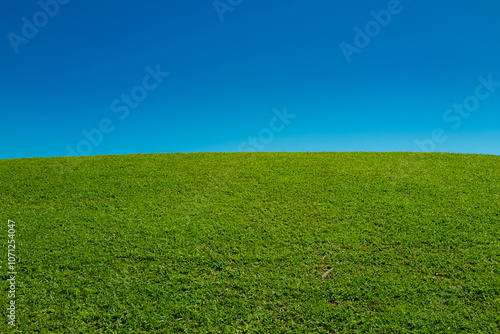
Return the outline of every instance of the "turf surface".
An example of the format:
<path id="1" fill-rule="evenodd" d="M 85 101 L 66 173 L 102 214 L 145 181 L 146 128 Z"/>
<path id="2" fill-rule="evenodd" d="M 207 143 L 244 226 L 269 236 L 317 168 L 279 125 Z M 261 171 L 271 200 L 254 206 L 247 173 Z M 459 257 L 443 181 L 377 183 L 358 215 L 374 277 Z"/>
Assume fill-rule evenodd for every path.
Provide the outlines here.
<path id="1" fill-rule="evenodd" d="M 219 333 L 258 332 L 269 333 L 443 332 L 500 333 L 500 156 L 406 153 L 202 153 L 198 154 L 167 154 L 0 160 L 1 246 L 7 254 L 7 219 L 16 222 L 16 329 L 7 324 L 7 257 L 2 258 L 0 272 L 4 286 L 0 332 L 137 333 Z"/>

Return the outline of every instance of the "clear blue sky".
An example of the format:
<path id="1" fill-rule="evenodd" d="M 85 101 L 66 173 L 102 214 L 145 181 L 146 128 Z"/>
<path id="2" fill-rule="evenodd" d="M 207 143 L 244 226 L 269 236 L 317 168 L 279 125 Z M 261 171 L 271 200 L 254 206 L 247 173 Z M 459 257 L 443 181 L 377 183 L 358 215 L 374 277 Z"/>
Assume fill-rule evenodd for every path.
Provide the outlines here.
<path id="1" fill-rule="evenodd" d="M 428 151 L 500 154 L 500 4 L 499 0 L 455 1 L 408 0 L 374 1 L 237 0 L 99 1 L 58 0 L 26 1 L 4 0 L 0 5 L 1 53 L 0 100 L 0 158 L 141 153 L 260 150 L 265 151 Z"/>

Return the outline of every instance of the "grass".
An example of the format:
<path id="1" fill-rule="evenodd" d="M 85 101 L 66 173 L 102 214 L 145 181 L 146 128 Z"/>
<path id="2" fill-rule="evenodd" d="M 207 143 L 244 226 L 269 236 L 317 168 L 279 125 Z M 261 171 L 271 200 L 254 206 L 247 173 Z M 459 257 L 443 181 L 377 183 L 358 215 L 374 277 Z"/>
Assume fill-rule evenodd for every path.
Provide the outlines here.
<path id="1" fill-rule="evenodd" d="M 500 156 L 451 154 L 397 153 L 202 153 L 198 154 L 167 154 L 0 160 L 0 194 L 3 249 L 7 249 L 7 219 L 16 221 L 17 268 L 16 305 L 16 329 L 7 326 L 7 286 L 5 282 L 0 332 L 142 333 L 318 333 L 397 332 L 434 333 L 439 332 L 500 333 Z M 6 257 L 0 261 L 2 281 L 7 281 Z"/>

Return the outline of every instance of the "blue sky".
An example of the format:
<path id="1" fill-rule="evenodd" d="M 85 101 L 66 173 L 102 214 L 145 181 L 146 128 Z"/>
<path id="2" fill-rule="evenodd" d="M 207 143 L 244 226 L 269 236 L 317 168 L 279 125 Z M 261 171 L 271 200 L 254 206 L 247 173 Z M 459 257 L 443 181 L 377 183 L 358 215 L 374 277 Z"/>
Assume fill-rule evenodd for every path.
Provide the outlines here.
<path id="1" fill-rule="evenodd" d="M 401 0 L 381 1 L 230 0 L 108 1 L 47 0 L 23 2 L 6 0 L 0 5 L 1 53 L 0 72 L 0 159 L 31 157 L 143 153 L 259 150 L 264 151 L 425 151 L 500 154 L 500 3 L 496 0 L 460 1 Z"/>

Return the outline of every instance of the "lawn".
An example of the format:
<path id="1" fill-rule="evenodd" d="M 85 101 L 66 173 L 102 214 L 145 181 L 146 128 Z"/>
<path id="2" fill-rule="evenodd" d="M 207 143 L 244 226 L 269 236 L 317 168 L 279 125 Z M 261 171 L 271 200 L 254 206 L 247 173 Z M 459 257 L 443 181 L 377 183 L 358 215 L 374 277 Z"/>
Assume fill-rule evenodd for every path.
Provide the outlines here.
<path id="1" fill-rule="evenodd" d="M 3 286 L 0 332 L 54 333 L 352 333 L 437 332 L 500 333 L 500 156 L 433 153 L 356 153 L 224 153 L 160 154 L 0 160 L 0 209 L 2 257 L 0 269 Z M 16 267 L 16 326 L 12 330 L 7 317 L 9 278 L 7 264 L 8 220 L 15 221 Z"/>

